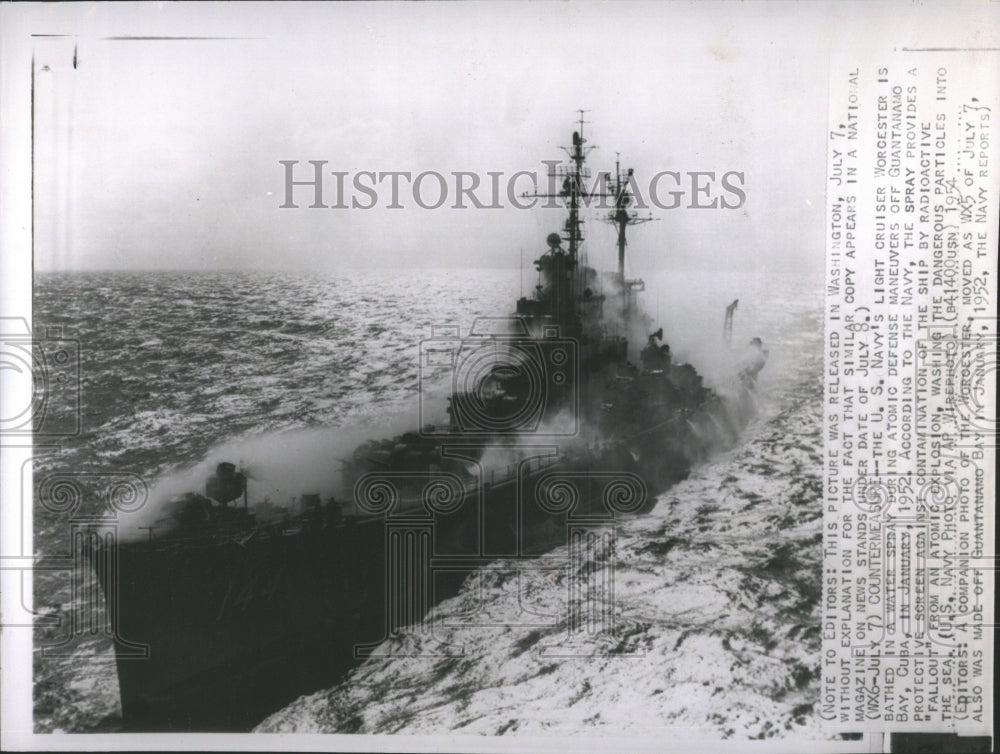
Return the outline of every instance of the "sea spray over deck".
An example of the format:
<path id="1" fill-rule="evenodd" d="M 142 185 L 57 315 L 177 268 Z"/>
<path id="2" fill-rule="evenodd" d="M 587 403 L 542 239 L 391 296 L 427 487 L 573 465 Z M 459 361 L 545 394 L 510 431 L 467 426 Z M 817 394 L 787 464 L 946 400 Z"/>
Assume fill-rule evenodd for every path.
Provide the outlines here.
<path id="1" fill-rule="evenodd" d="M 412 412 L 333 427 L 284 431 L 222 443 L 195 465 L 167 473 L 154 481 L 147 504 L 135 511 L 124 512 L 118 516 L 118 534 L 122 541 L 133 541 L 154 534 L 163 535 L 177 529 L 185 493 L 201 493 L 219 462 L 233 462 L 247 478 L 247 505 L 262 521 L 280 514 L 290 515 L 300 512 L 298 501 L 303 494 L 318 494 L 323 501 L 334 499 L 353 506 L 353 489 L 339 470 L 367 440 L 378 440 L 414 430 Z M 711 412 L 695 416 L 688 422 L 704 442 L 709 454 L 736 441 L 743 417 L 753 415 L 755 398 L 738 376 L 754 355 L 716 348 L 714 366 L 724 403 Z M 558 438 L 559 453 L 571 452 L 602 443 L 603 439 L 597 427 L 576 421 L 579 417 L 564 409 L 549 417 L 532 432 L 502 438 L 503 444 L 486 450 L 477 464 L 484 481 L 496 474 L 511 476 L 520 461 L 539 452 L 534 447 L 546 438 Z M 434 375 L 433 395 L 438 396 L 451 385 L 448 376 Z"/>
<path id="2" fill-rule="evenodd" d="M 652 511 L 620 521 L 613 553 L 600 552 L 573 572 L 557 567 L 568 551 L 560 546 L 538 559 L 538 569 L 501 559 L 468 578 L 460 594 L 438 605 L 419 627 L 409 628 L 331 690 L 304 697 L 261 723 L 260 732 L 522 734 L 593 733 L 662 735 L 664 728 L 711 738 L 825 737 L 814 712 L 819 686 L 821 539 L 821 354 L 800 357 L 790 382 L 762 399 L 764 413 L 742 444 L 695 469 L 689 478 L 662 495 Z M 610 558 L 614 563 L 614 628 L 578 636 L 567 654 L 566 597 L 588 587 L 588 575 Z M 442 655 L 440 646 L 462 647 L 461 654 Z"/>
<path id="3" fill-rule="evenodd" d="M 239 441 L 228 441 L 214 448 L 196 465 L 161 476 L 153 486 L 149 503 L 140 510 L 120 517 L 120 535 L 126 540 L 142 536 L 142 532 L 166 533 L 177 525 L 177 505 L 167 510 L 184 493 L 200 492 L 219 461 L 235 462 L 252 486 L 252 503 L 261 520 L 278 509 L 294 514 L 296 498 L 307 492 L 348 502 L 352 496 L 336 466 L 350 457 L 361 442 L 417 429 L 412 413 L 378 421 L 377 429 L 371 421 L 356 425 L 345 424 L 331 428 L 273 433 Z M 752 415 L 752 395 L 742 388 L 738 375 L 756 356 L 744 347 L 734 348 L 717 337 L 704 337 L 704 332 L 679 331 L 675 325 L 667 327 L 667 342 L 674 341 L 674 363 L 678 363 L 678 355 L 689 356 L 706 383 L 727 399 L 724 409 L 694 419 L 690 426 L 713 448 L 724 447 L 734 440 L 741 422 L 734 414 Z M 457 390 L 475 387 L 455 384 L 455 364 L 432 367 L 421 356 L 418 368 L 420 422 L 446 423 L 447 398 Z M 619 279 L 614 276 L 603 276 L 602 283 L 610 295 L 603 308 L 605 328 L 628 336 L 633 362 L 653 326 L 652 318 L 638 310 L 626 317 L 621 305 L 626 298 Z M 562 447 L 599 443 L 602 438 L 594 426 L 573 425 L 577 418 L 563 411 L 554 416 L 546 416 L 535 437 L 560 437 Z M 525 455 L 516 446 L 533 437 L 531 432 L 522 437 L 514 436 L 513 448 L 487 451 L 479 465 L 485 474 L 511 469 Z M 600 277 L 588 266 L 583 270 L 596 280 Z"/>
<path id="4" fill-rule="evenodd" d="M 167 534 L 178 526 L 174 501 L 188 492 L 204 493 L 206 481 L 215 471 L 217 464 L 226 461 L 235 463 L 247 477 L 248 503 L 262 518 L 274 513 L 267 508 L 283 510 L 289 514 L 298 513 L 297 500 L 305 493 L 319 494 L 324 502 L 332 497 L 342 502 L 351 502 L 353 491 L 345 483 L 340 470 L 341 463 L 350 458 L 357 446 L 369 439 L 379 439 L 411 429 L 412 416 L 407 412 L 395 416 L 355 421 L 338 427 L 304 429 L 275 432 L 224 443 L 212 449 L 204 459 L 194 465 L 166 473 L 155 481 L 150 491 L 149 503 L 140 510 L 119 516 L 119 532 L 124 542 L 144 537 L 152 525 L 157 535 Z M 237 500 L 230 505 L 241 506 L 243 500 Z"/>
<path id="5" fill-rule="evenodd" d="M 517 271 L 412 271 L 402 287 L 394 270 L 325 277 L 313 274 L 203 273 L 90 273 L 37 275 L 35 293 L 35 329 L 58 324 L 82 344 L 81 436 L 66 439 L 57 453 L 37 451 L 35 481 L 49 473 L 67 473 L 90 485 L 91 472 L 136 474 L 153 486 L 161 474 L 203 463 L 205 470 L 192 478 L 193 489 L 201 491 L 216 462 L 213 451 L 250 432 L 277 438 L 288 428 L 351 426 L 357 419 L 409 413 L 409 420 L 372 435 L 382 437 L 417 427 L 418 345 L 434 325 L 448 323 L 467 329 L 476 316 L 506 311 L 518 290 Z M 760 335 L 771 354 L 757 386 L 765 417 L 785 412 L 789 428 L 814 420 L 808 399 L 786 389 L 808 371 L 815 401 L 822 397 L 821 371 L 809 361 L 822 355 L 822 277 L 716 272 L 672 275 L 662 284 L 648 274 L 644 308 L 657 313 L 676 361 L 691 361 L 713 386 L 711 369 L 688 351 L 701 337 L 720 343 L 724 305 L 740 296 L 734 329 L 734 348 Z M 102 634 L 84 636 L 61 656 L 41 655 L 40 646 L 60 641 L 78 600 L 69 572 L 44 570 L 34 573 L 35 605 L 43 616 L 62 619 L 59 625 L 37 627 L 35 648 L 35 723 L 37 731 L 115 730 L 119 724 L 118 689 L 109 639 Z M 808 462 L 788 466 L 783 440 L 770 445 L 751 443 L 738 466 L 777 482 L 808 484 L 812 474 Z M 677 497 L 677 511 L 707 506 L 743 482 L 726 482 L 726 469 L 714 460 L 694 473 L 704 483 Z M 35 553 L 60 556 L 67 552 L 66 517 L 35 499 Z M 800 628 L 781 641 L 799 642 L 808 657 L 811 645 Z M 813 440 L 786 427 L 787 443 L 808 446 Z M 787 494 L 765 489 L 764 498 L 788 507 Z M 662 558 L 651 550 L 647 555 L 654 574 Z M 791 581 L 786 587 L 791 600 L 800 584 Z M 653 661 L 650 673 L 668 672 Z M 770 718 L 761 710 L 759 728 Z M 347 443 L 352 449 L 364 436 Z"/>

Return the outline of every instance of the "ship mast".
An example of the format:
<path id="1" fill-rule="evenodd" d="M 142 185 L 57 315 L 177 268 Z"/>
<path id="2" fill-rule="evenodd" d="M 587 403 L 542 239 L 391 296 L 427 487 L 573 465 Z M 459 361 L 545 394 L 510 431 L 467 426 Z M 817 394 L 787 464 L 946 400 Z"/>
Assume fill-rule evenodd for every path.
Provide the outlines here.
<path id="1" fill-rule="evenodd" d="M 554 193 L 523 193 L 524 198 L 557 199 L 564 201 L 569 214 L 563 229 L 563 238 L 567 243 L 567 252 L 573 265 L 577 263 L 583 238 L 580 210 L 583 198 L 608 196 L 601 193 L 587 193 L 586 182 L 590 177 L 590 170 L 585 166 L 586 156 L 594 147 L 585 147 L 584 126 L 586 122 L 583 116 L 586 110 L 579 110 L 578 130 L 573 132 L 571 147 L 561 147 L 570 156 L 570 165 L 552 165 L 548 176 L 552 184 L 558 187 Z"/>
<path id="2" fill-rule="evenodd" d="M 560 310 L 566 305 L 573 307 L 579 293 L 579 277 L 583 237 L 581 211 L 590 199 L 613 199 L 612 213 L 605 220 L 616 225 L 618 232 L 618 282 L 622 289 L 622 307 L 624 312 L 630 311 L 632 292 L 644 290 L 644 281 L 639 279 L 629 280 L 625 278 L 626 227 L 652 221 L 653 217 L 641 217 L 631 209 L 633 198 L 631 187 L 633 170 L 623 171 L 617 159 L 614 178 L 606 172 L 592 191 L 586 187 L 591 175 L 585 164 L 587 156 L 593 147 L 586 146 L 584 110 L 579 110 L 578 129 L 573 132 L 571 146 L 561 148 L 569 155 L 569 164 L 549 163 L 549 190 L 543 193 L 526 191 L 522 197 L 560 201 L 568 213 L 561 234 L 552 234 L 549 239 L 550 251 L 535 263 L 552 286 L 536 286 L 538 299 L 543 297 L 557 302 L 555 309 Z M 561 255 L 563 272 L 555 273 L 554 255 Z M 528 311 L 532 305 L 524 303 L 518 311 Z M 561 242 L 567 243 L 565 250 Z"/>
<path id="3" fill-rule="evenodd" d="M 618 269 L 619 281 L 622 287 L 623 305 L 626 310 L 629 306 L 631 293 L 644 290 L 644 281 L 640 279 L 626 280 L 625 275 L 625 251 L 627 244 L 626 230 L 628 226 L 642 224 L 657 219 L 650 216 L 642 217 L 629 209 L 632 203 L 631 185 L 633 170 L 622 171 L 619 158 L 616 154 L 616 168 L 614 180 L 609 181 L 609 190 L 615 200 L 614 208 L 605 220 L 617 227 Z"/>
<path id="4" fill-rule="evenodd" d="M 566 222 L 568 249 L 571 259 L 576 260 L 578 255 L 579 247 L 583 240 L 581 227 L 582 221 L 579 216 L 580 208 L 580 201 L 585 192 L 584 181 L 590 177 L 589 169 L 584 166 L 586 156 L 593 147 L 584 149 L 585 140 L 584 135 L 584 110 L 579 110 L 579 130 L 573 133 L 573 143 L 571 148 L 564 148 L 569 154 L 571 161 L 571 168 L 564 172 L 562 193 L 568 196 L 568 207 L 569 216 Z"/>

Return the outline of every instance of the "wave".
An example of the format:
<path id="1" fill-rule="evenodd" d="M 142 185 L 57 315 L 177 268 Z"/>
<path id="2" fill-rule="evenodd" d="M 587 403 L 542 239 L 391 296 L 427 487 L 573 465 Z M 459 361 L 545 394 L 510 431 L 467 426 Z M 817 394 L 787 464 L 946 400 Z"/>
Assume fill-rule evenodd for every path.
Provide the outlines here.
<path id="1" fill-rule="evenodd" d="M 261 723 L 258 732 L 423 733 L 447 731 L 494 735 L 517 733 L 579 733 L 583 728 L 640 734 L 681 727 L 717 738 L 824 737 L 813 709 L 819 694 L 821 563 L 821 382 L 812 369 L 786 391 L 776 412 L 758 422 L 744 445 L 710 461 L 661 497 L 651 512 L 620 521 L 613 544 L 596 550 L 581 561 L 571 561 L 565 546 L 530 564 L 500 560 L 469 577 L 458 595 L 438 605 L 421 625 L 404 630 L 334 688 L 302 698 Z M 570 594 L 596 599 L 605 621 L 572 630 L 575 604 Z"/>

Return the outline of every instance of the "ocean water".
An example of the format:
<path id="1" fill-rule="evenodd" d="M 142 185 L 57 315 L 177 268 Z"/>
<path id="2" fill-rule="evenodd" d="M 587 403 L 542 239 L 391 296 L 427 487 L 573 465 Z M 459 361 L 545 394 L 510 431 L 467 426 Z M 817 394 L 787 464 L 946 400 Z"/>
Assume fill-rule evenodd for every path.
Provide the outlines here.
<path id="1" fill-rule="evenodd" d="M 331 690 L 301 700 L 263 723 L 262 729 L 380 732 L 450 730 L 481 732 L 687 728 L 726 738 L 819 733 L 812 706 L 818 698 L 821 492 L 822 298 L 819 278 L 789 274 L 659 275 L 648 281 L 643 305 L 662 325 L 675 357 L 695 364 L 711 384 L 718 371 L 724 305 L 738 297 L 734 342 L 761 336 L 771 356 L 758 384 L 758 416 L 736 447 L 698 467 L 690 478 L 662 494 L 652 512 L 621 523 L 615 550 L 616 608 L 623 644 L 615 654 L 552 661 L 534 650 L 554 637 L 519 625 L 515 613 L 525 600 L 556 604 L 567 588 L 565 581 L 512 579 L 510 565 L 499 561 L 470 580 L 458 596 L 439 605 L 434 615 L 466 653 L 449 661 L 398 656 L 422 641 L 420 631 L 408 633 Z M 237 453 L 266 456 L 271 463 L 314 463 L 287 431 L 307 429 L 351 448 L 362 440 L 360 425 L 380 435 L 417 426 L 420 341 L 440 325 L 469 326 L 475 317 L 507 314 L 522 288 L 516 271 L 378 271 L 329 275 L 294 273 L 48 273 L 36 276 L 35 330 L 56 325 L 80 344 L 81 434 L 37 455 L 36 482 L 52 476 L 72 477 L 84 494 L 69 504 L 35 496 L 35 552 L 45 557 L 67 554 L 69 518 L 103 511 L 101 492 L 118 474 L 156 491 L 163 477 Z M 121 726 L 111 641 L 102 630 L 71 631 L 75 614 L 100 625 L 102 605 L 89 574 L 54 570 L 35 573 L 35 605 L 43 622 L 36 630 L 34 703 L 37 731 L 109 731 Z M 490 629 L 460 625 L 472 604 L 498 617 Z"/>

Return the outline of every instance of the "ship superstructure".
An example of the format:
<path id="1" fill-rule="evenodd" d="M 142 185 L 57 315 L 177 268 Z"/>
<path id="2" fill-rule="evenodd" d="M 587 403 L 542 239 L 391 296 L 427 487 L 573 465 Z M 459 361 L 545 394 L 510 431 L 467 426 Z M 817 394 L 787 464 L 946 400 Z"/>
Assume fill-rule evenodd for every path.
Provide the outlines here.
<path id="1" fill-rule="evenodd" d="M 564 204 L 567 216 L 559 232 L 550 233 L 535 265 L 539 277 L 532 296 L 519 298 L 513 315 L 477 321 L 467 336 L 441 340 L 439 354 L 452 381 L 447 414 L 399 436 L 362 443 L 348 458 L 330 460 L 349 497 L 323 499 L 313 490 L 300 490 L 298 511 L 276 516 L 255 496 L 254 483 L 225 458 L 203 488 L 163 502 L 159 521 L 139 540 L 94 546 L 92 553 L 113 624 L 124 720 L 128 728 L 151 730 L 244 730 L 297 696 L 329 685 L 386 639 L 419 622 L 436 601 L 456 591 L 467 573 L 497 558 L 529 558 L 567 540 L 588 521 L 612 526 L 615 517 L 641 511 L 655 495 L 716 447 L 732 442 L 750 417 L 752 401 L 725 399 L 706 387 L 693 366 L 674 363 L 661 329 L 648 335 L 637 365 L 629 361 L 627 331 L 649 324 L 635 302 L 643 281 L 625 279 L 626 228 L 644 221 L 631 210 L 630 173 L 619 168 L 598 193 L 588 191 L 587 147 L 582 118 L 568 149 L 569 163 L 554 168 L 555 199 Z M 617 233 L 618 266 L 607 284 L 583 257 L 583 209 L 593 197 L 608 199 Z M 574 506 L 563 505 L 553 491 L 558 483 L 576 485 Z M 748 393 L 762 361 L 744 372 L 740 390 Z"/>

